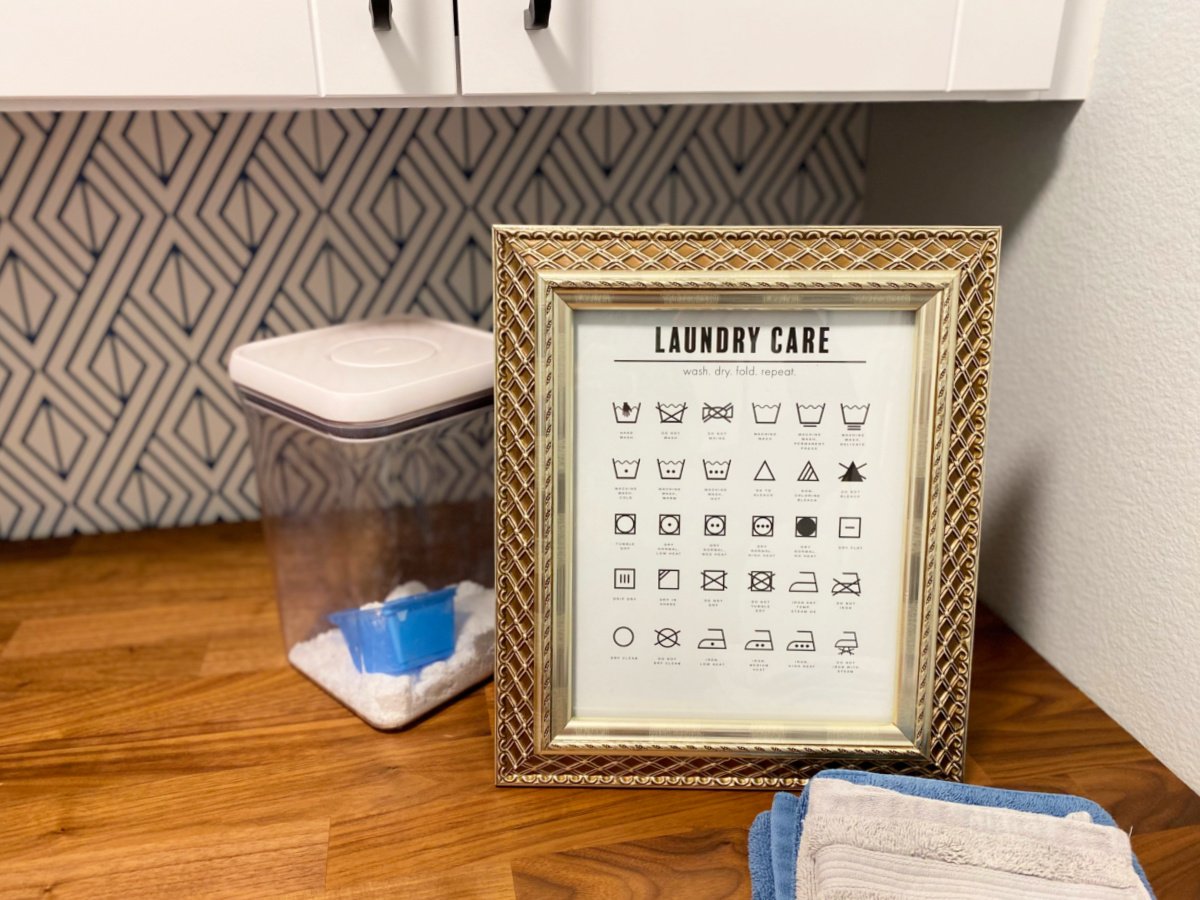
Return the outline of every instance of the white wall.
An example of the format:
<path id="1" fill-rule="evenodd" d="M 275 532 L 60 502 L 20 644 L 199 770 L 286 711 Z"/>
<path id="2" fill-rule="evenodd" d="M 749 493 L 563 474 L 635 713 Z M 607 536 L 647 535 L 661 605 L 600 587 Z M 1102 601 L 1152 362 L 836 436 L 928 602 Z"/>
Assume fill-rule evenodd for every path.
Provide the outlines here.
<path id="1" fill-rule="evenodd" d="M 1200 65 L 1193 41 L 1200 32 L 1200 4 L 1109 0 L 1090 98 L 1079 104 L 980 104 L 876 106 L 872 109 L 866 221 L 1004 225 L 987 470 L 981 595 L 1032 645 L 1195 789 L 1200 789 L 1200 323 Z"/>

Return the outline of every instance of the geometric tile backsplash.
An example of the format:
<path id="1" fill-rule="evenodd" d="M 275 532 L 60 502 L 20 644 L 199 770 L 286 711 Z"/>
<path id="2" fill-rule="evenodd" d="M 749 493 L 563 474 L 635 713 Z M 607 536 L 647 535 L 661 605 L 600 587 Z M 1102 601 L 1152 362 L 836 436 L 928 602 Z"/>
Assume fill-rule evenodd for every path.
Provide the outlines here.
<path id="1" fill-rule="evenodd" d="M 259 513 L 246 432 L 225 368 L 231 348 L 251 339 L 406 310 L 491 327 L 490 228 L 493 223 L 632 224 L 853 224 L 859 219 L 864 186 L 866 107 L 859 105 L 780 105 L 364 110 L 251 113 L 162 112 L 0 113 L 0 538 L 8 540 L 253 518 Z"/>

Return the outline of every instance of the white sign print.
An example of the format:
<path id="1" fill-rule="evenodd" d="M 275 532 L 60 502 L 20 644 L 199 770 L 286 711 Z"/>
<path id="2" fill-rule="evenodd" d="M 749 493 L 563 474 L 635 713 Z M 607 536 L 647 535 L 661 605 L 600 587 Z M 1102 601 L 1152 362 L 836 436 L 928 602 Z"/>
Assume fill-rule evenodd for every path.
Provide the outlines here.
<path id="1" fill-rule="evenodd" d="M 581 309 L 576 312 L 573 459 L 572 707 L 576 717 L 733 722 L 883 724 L 895 718 L 914 395 L 915 319 L 911 311 L 721 309 L 673 311 L 658 309 Z"/>

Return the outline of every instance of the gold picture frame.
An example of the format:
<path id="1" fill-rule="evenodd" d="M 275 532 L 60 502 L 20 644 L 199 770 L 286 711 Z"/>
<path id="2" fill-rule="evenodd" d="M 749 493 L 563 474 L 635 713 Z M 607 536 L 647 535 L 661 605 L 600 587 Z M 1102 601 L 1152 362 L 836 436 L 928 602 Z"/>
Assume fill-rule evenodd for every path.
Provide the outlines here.
<path id="1" fill-rule="evenodd" d="M 760 788 L 794 788 L 826 765 L 865 767 L 887 772 L 962 779 L 972 645 L 991 334 L 1000 238 L 997 228 L 552 228 L 503 226 L 494 230 L 496 366 L 496 555 L 497 625 L 495 743 L 497 784 Z M 906 423 L 902 513 L 895 526 L 904 541 L 897 563 L 894 663 L 894 683 L 877 690 L 891 705 L 890 718 L 864 714 L 863 721 L 674 715 L 581 713 L 585 685 L 594 682 L 572 618 L 592 614 L 584 592 L 575 590 L 577 495 L 590 479 L 575 479 L 575 452 L 591 412 L 576 415 L 576 356 L 598 343 L 597 323 L 638 320 L 643 313 L 679 316 L 750 316 L 755 321 L 788 321 L 797 312 L 858 324 L 854 316 L 886 314 L 906 328 L 893 339 L 904 359 L 911 340 L 911 376 L 901 382 L 906 406 L 892 417 Z M 605 708 L 602 695 L 589 687 L 589 708 Z"/>

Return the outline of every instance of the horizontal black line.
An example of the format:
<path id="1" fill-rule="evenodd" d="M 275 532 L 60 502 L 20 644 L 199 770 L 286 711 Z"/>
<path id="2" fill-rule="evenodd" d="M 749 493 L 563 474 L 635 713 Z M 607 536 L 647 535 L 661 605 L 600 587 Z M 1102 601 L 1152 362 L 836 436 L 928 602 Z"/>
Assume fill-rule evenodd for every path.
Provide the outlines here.
<path id="1" fill-rule="evenodd" d="M 775 364 L 780 363 L 803 364 L 866 364 L 867 360 L 825 360 L 815 359 L 773 358 L 768 360 L 760 359 L 730 359 L 726 358 L 712 359 L 673 358 L 667 359 L 647 359 L 617 358 L 612 361 L 618 363 L 665 363 L 688 364 L 725 363 L 748 363 Z"/>

